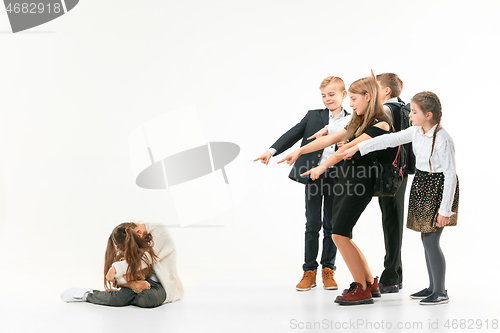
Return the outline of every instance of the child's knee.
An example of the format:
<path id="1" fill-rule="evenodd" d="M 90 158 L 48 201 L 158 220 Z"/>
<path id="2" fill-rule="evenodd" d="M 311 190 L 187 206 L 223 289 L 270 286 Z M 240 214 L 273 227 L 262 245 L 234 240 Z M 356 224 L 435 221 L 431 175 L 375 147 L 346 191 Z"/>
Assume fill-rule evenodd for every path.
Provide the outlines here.
<path id="1" fill-rule="evenodd" d="M 152 297 L 152 295 L 144 296 L 146 295 L 142 295 L 138 294 L 136 298 L 134 305 L 135 305 L 142 308 L 152 308 L 160 306 L 163 302 L 159 302 L 161 301 L 156 298 L 158 297 Z"/>
<path id="2" fill-rule="evenodd" d="M 152 301 L 146 298 L 138 298 L 135 303 L 136 306 L 143 308 L 153 308 L 158 306 L 160 304 L 156 304 L 152 302 L 150 302 Z"/>
<path id="3" fill-rule="evenodd" d="M 335 244 L 342 244 L 348 242 L 350 242 L 350 239 L 347 237 L 337 234 L 332 234 L 332 240 L 333 240 Z"/>

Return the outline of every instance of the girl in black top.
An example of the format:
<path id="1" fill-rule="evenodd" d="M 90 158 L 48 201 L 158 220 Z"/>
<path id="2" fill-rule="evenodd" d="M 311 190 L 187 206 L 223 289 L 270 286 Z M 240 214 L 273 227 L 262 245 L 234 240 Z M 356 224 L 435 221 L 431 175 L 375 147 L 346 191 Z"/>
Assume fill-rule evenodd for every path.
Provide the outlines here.
<path id="1" fill-rule="evenodd" d="M 332 237 L 352 275 L 354 281 L 348 289 L 334 301 L 340 304 L 370 304 L 374 302 L 372 296 L 380 296 L 377 279 L 373 277 L 363 254 L 352 240 L 352 229 L 373 196 L 376 171 L 372 164 L 373 159 L 378 159 L 380 163 L 392 162 L 395 155 L 394 149 L 390 150 L 378 151 L 362 156 L 358 152 L 342 166 L 338 184 L 332 189 L 336 195 L 333 207 L 333 226 Z M 342 160 L 341 155 L 345 150 L 363 141 L 392 131 L 392 124 L 385 116 L 381 103 L 378 98 L 379 86 L 372 77 L 356 80 L 349 88 L 350 105 L 353 109 L 352 119 L 344 129 L 336 133 L 319 138 L 291 153 L 278 163 L 286 161 L 289 165 L 293 164 L 300 155 L 318 150 L 342 141 L 350 141 L 320 165 L 302 174 L 303 176 L 309 174 L 312 180 L 316 179 L 330 167 Z"/>

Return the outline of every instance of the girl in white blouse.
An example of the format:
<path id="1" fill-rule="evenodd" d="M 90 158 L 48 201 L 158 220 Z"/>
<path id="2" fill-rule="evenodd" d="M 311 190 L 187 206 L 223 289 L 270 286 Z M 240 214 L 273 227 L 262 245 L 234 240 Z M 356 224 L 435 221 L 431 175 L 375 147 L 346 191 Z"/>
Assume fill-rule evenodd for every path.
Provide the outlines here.
<path id="1" fill-rule="evenodd" d="M 452 226 L 457 224 L 458 201 L 459 193 L 456 171 L 454 143 L 451 137 L 440 125 L 442 113 L 440 100 L 433 92 L 421 92 L 412 98 L 410 116 L 413 126 L 405 130 L 380 136 L 360 143 L 345 151 L 342 157 L 349 159 L 359 150 L 360 154 L 364 155 L 370 152 L 400 145 L 411 142 L 416 159 L 416 166 L 417 170 L 411 187 L 407 223 L 407 227 L 413 230 L 421 232 L 430 284 L 427 288 L 411 295 L 410 298 L 421 299 L 420 305 L 449 303 L 449 299 L 445 287 L 445 259 L 439 244 L 439 240 L 444 226 Z"/>

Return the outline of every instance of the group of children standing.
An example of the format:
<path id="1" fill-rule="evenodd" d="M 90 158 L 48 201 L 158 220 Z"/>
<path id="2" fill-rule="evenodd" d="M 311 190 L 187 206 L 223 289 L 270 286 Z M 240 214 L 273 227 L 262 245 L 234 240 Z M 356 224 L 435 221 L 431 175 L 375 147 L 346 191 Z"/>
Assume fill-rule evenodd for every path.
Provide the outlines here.
<path id="1" fill-rule="evenodd" d="M 317 260 L 319 249 L 319 232 L 323 227 L 323 242 L 321 260 L 323 285 L 325 289 L 338 290 L 334 277 L 336 252 L 339 250 L 354 280 L 334 301 L 342 305 L 372 304 L 373 298 L 388 293 L 398 293 L 402 287 L 401 247 L 404 216 L 404 198 L 407 180 L 407 174 L 395 196 L 379 197 L 386 250 L 383 273 L 380 278 L 374 277 L 362 252 L 353 240 L 353 228 L 374 195 L 375 173 L 367 172 L 374 160 L 386 165 L 393 161 L 399 147 L 411 143 L 413 147 L 406 153 L 415 155 L 416 170 L 411 189 L 406 227 L 421 232 L 429 278 L 429 286 L 409 296 L 421 300 L 419 304 L 443 304 L 449 301 L 445 285 L 445 260 L 439 242 L 444 226 L 456 225 L 458 206 L 458 180 L 456 172 L 453 140 L 440 124 L 442 113 L 440 100 L 433 92 L 421 92 L 412 97 L 410 117 L 413 126 L 401 129 L 401 111 L 405 103 L 399 98 L 403 83 L 396 74 L 387 73 L 360 79 L 351 84 L 347 93 L 343 79 L 331 75 L 322 81 L 320 89 L 325 109 L 312 110 L 296 125 L 284 134 L 263 154 L 255 160 L 267 164 L 272 156 L 280 154 L 302 139 L 301 147 L 277 163 L 286 162 L 293 167 L 288 177 L 305 185 L 306 220 L 305 229 L 305 250 L 302 279 L 295 288 L 300 291 L 306 291 L 316 286 Z M 177 273 L 175 246 L 165 226 L 159 224 L 127 222 L 116 226 L 109 237 L 105 257 L 104 274 L 105 292 L 86 288 L 73 288 L 62 293 L 61 298 L 67 302 L 85 302 L 113 306 L 135 305 L 141 307 L 153 307 L 182 298 L 184 290 Z M 352 114 L 342 107 L 342 102 L 349 95 Z"/>
<path id="2" fill-rule="evenodd" d="M 407 227 L 421 233 L 429 279 L 429 286 L 409 296 L 420 300 L 420 304 L 427 305 L 448 303 L 449 299 L 445 287 L 445 258 L 438 243 L 444 226 L 456 225 L 458 206 L 458 181 L 456 173 L 453 140 L 440 124 L 442 112 L 439 98 L 433 92 L 421 92 L 412 97 L 410 117 L 413 126 L 402 130 L 400 125 L 401 113 L 404 103 L 399 97 L 403 84 L 397 75 L 389 73 L 360 79 L 352 83 L 348 90 L 352 115 L 342 108 L 342 101 L 347 95 L 343 80 L 337 77 L 328 77 L 321 83 L 320 88 L 325 109 L 309 111 L 301 121 L 278 139 L 269 150 L 256 159 L 267 165 L 271 157 L 289 148 L 302 138 L 302 146 L 277 163 L 286 162 L 293 167 L 289 177 L 306 184 L 306 219 L 304 272 L 302 279 L 296 286 L 297 290 L 304 291 L 316 286 L 316 279 L 319 230 L 323 227 L 323 252 L 321 258 L 323 284 L 325 289 L 338 289 L 333 274 L 336 250 L 340 251 L 354 281 L 334 302 L 344 305 L 371 304 L 374 298 L 386 293 L 395 293 L 402 289 L 401 249 L 404 215 L 404 197 L 408 175 L 403 176 L 402 184 L 395 196 L 379 197 L 386 250 L 383 272 L 380 279 L 374 278 L 363 254 L 353 241 L 352 229 L 373 196 L 376 174 L 367 171 L 375 159 L 382 164 L 389 164 L 394 160 L 398 147 L 410 143 L 412 147 L 408 154 L 414 153 L 416 170 L 410 193 Z M 321 203 L 323 199 L 323 218 L 321 218 Z M 363 191 L 348 191 L 360 187 Z M 317 195 L 312 196 L 312 187 Z M 324 187 L 328 183 L 336 186 Z M 333 244 L 328 244 L 331 237 Z"/>

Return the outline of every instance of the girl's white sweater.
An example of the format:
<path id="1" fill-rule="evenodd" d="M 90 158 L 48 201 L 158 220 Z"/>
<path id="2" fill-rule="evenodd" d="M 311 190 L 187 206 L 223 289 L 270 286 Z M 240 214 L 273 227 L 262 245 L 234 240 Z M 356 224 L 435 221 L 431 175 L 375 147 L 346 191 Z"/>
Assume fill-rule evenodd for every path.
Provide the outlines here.
<path id="1" fill-rule="evenodd" d="M 164 225 L 157 223 L 143 223 L 146 225 L 148 232 L 152 235 L 154 244 L 153 248 L 156 254 L 159 258 L 156 264 L 153 265 L 154 272 L 159 281 L 167 293 L 167 297 L 165 303 L 167 303 L 179 300 L 183 297 L 184 289 L 177 272 L 176 257 L 176 251 L 174 243 L 167 229 Z M 123 280 L 123 276 L 126 272 L 128 265 L 125 261 L 112 263 L 116 270 L 115 278 L 119 282 Z"/>

